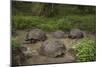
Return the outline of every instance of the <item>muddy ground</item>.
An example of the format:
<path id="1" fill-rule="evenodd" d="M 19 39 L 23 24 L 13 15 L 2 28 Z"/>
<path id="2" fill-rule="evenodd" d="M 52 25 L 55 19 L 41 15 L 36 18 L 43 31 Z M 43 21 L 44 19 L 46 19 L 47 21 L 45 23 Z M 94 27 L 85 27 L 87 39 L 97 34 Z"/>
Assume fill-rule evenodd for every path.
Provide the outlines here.
<path id="1" fill-rule="evenodd" d="M 65 55 L 61 57 L 52 58 L 40 55 L 38 52 L 38 51 L 40 47 L 42 42 L 41 41 L 34 44 L 24 44 L 25 45 L 30 48 L 30 50 L 32 53 L 32 57 L 28 58 L 24 63 L 18 65 L 22 65 L 35 64 L 40 64 L 55 63 L 62 63 L 67 62 L 65 63 L 70 62 L 76 62 L 76 60 L 75 56 L 73 52 L 71 52 L 67 51 L 75 45 L 75 44 L 79 43 L 81 39 L 71 39 L 67 38 L 67 33 L 65 38 L 58 39 L 61 40 L 63 42 L 66 47 L 67 50 Z M 24 42 L 25 38 L 27 32 L 23 30 L 24 31 L 21 30 L 19 31 L 17 31 L 17 36 L 15 37 L 11 37 L 17 40 L 16 41 L 20 43 L 22 46 L 23 44 L 25 41 Z M 52 33 L 51 32 L 47 32 L 46 34 L 48 38 L 48 40 L 52 39 L 56 39 L 52 36 Z M 95 36 L 90 34 L 85 34 L 85 37 L 89 37 L 93 39 L 95 39 Z"/>

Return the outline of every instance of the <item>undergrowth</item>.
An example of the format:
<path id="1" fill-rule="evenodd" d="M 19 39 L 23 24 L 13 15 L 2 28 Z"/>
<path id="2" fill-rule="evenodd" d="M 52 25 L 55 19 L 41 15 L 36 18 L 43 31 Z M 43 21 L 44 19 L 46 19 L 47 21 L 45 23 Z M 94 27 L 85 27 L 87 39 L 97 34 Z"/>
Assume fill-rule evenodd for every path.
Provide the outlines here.
<path id="1" fill-rule="evenodd" d="M 96 45 L 95 41 L 89 38 L 85 38 L 83 39 L 77 44 L 73 47 L 75 49 L 76 53 L 76 55 L 77 61 L 82 62 L 91 61 L 95 61 L 96 59 Z"/>
<path id="2" fill-rule="evenodd" d="M 77 15 L 73 15 L 71 16 L 58 17 L 48 18 L 44 17 L 32 16 L 13 16 L 12 19 L 12 27 L 16 29 L 28 29 L 36 27 L 36 28 L 40 28 L 46 31 L 54 31 L 58 29 L 62 29 L 61 30 L 67 31 L 73 28 L 78 28 L 92 32 L 96 31 L 95 30 L 95 26 L 96 22 L 95 24 L 96 20 L 95 22 L 95 16 L 93 15 L 83 16 L 79 15 L 81 16 Z"/>

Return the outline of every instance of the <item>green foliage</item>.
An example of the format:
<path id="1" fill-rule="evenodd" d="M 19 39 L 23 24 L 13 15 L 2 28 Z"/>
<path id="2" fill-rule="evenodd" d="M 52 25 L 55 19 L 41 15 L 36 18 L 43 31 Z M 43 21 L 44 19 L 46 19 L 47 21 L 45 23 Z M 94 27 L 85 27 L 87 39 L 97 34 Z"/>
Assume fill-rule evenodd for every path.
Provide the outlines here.
<path id="1" fill-rule="evenodd" d="M 12 19 L 12 27 L 15 29 L 29 29 L 35 27 L 40 28 L 46 31 L 54 31 L 60 29 L 61 30 L 68 31 L 73 28 L 79 28 L 87 31 L 94 32 L 95 32 L 95 21 L 96 23 L 95 19 L 95 15 L 79 16 L 81 15 L 71 15 L 73 16 L 58 17 L 49 18 L 34 16 L 13 16 Z"/>
<path id="2" fill-rule="evenodd" d="M 76 51 L 76 55 L 77 61 L 84 61 L 82 62 L 89 61 L 95 61 L 96 59 L 96 44 L 94 40 L 87 38 L 84 39 L 79 43 L 73 47 Z"/>
<path id="3" fill-rule="evenodd" d="M 91 6 L 77 5 L 70 5 L 62 4 L 58 4 L 52 3 L 54 4 L 50 3 L 46 3 L 34 2 L 27 2 L 17 1 L 13 1 L 12 4 L 12 11 L 13 15 L 32 15 L 30 16 L 35 15 L 40 16 L 41 15 L 46 17 L 59 16 L 73 15 L 77 15 L 75 14 L 79 15 L 94 14 L 95 14 L 96 10 L 95 12 L 96 7 L 95 6 Z"/>
<path id="4" fill-rule="evenodd" d="M 20 44 L 14 39 L 12 39 L 11 42 L 12 48 L 20 48 Z"/>
<path id="5" fill-rule="evenodd" d="M 31 11 L 32 3 L 31 2 L 27 2 L 19 1 L 12 1 L 12 15 L 23 15 L 27 16 L 28 15 L 32 15 L 32 9 Z"/>
<path id="6" fill-rule="evenodd" d="M 44 3 L 27 2 L 13 1 L 12 4 L 12 28 L 17 29 L 29 29 L 35 27 L 40 28 L 46 31 L 54 31 L 58 29 L 66 31 L 68 31 L 73 28 L 78 28 L 91 32 L 95 32 L 96 21 L 94 20 L 96 20 L 95 13 L 95 6 L 91 6 L 75 5 L 70 5 L 60 4 Z"/>
<path id="7" fill-rule="evenodd" d="M 43 18 L 29 16 L 14 16 L 12 19 L 12 24 L 13 28 L 18 29 L 27 29 L 32 28 L 37 26 L 37 24 L 39 24 L 45 21 L 41 19 Z"/>
<path id="8" fill-rule="evenodd" d="M 72 20 L 72 27 L 74 28 L 78 28 L 91 32 L 95 32 L 96 20 L 96 19 L 95 15 L 87 15 L 83 16 L 79 15 L 75 15 L 71 16 L 67 16 L 67 17 L 71 22 Z"/>
<path id="9" fill-rule="evenodd" d="M 46 31 L 54 31 L 58 29 L 56 22 L 52 21 L 49 21 L 45 23 L 42 23 L 39 25 L 37 27 L 42 29 Z"/>

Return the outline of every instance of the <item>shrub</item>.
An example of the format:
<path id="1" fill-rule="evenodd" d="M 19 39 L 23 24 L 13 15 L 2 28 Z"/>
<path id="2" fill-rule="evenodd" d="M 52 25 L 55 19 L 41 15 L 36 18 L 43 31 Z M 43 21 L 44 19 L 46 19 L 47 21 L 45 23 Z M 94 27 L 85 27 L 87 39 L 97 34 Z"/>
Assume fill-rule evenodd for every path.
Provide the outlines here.
<path id="1" fill-rule="evenodd" d="M 76 55 L 77 61 L 82 61 L 80 62 L 84 61 L 82 62 L 91 61 L 95 61 L 96 59 L 96 46 L 95 41 L 88 38 L 86 38 L 81 41 L 81 42 L 74 46 L 75 52 L 76 50 Z"/>

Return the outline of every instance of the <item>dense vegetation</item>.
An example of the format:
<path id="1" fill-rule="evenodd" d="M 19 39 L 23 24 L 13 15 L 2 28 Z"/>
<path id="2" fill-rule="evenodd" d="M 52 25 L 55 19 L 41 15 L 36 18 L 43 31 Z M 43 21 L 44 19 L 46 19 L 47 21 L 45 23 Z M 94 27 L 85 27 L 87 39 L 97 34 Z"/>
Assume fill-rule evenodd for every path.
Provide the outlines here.
<path id="1" fill-rule="evenodd" d="M 17 29 L 26 29 L 34 27 L 40 28 L 46 31 L 53 31 L 59 29 L 66 31 L 68 30 L 68 31 L 73 28 L 78 28 L 89 31 L 94 32 L 95 30 L 95 25 L 94 21 L 95 23 L 95 19 L 94 15 L 82 16 L 73 15 L 73 16 L 58 17 L 54 18 L 47 18 L 35 16 L 14 16 L 13 19 L 13 25 L 12 26 Z"/>
<path id="2" fill-rule="evenodd" d="M 95 61 L 96 57 L 96 45 L 94 40 L 88 38 L 84 38 L 86 39 L 81 40 L 81 42 L 74 46 L 74 48 L 76 51 L 77 62 L 78 61 L 84 61 L 82 62 L 87 61 Z"/>
<path id="3" fill-rule="evenodd" d="M 58 4 L 46 3 L 38 3 L 24 2 L 20 2 L 14 1 L 12 4 L 13 7 L 11 8 L 13 9 L 12 12 L 12 23 L 13 21 L 12 26 L 15 29 L 27 29 L 35 27 L 37 27 L 47 31 L 53 31 L 58 29 L 65 30 L 70 30 L 72 28 L 78 28 L 92 32 L 95 32 L 95 21 L 96 23 L 95 18 L 96 20 L 95 15 L 95 6 L 89 6 L 73 5 Z"/>

